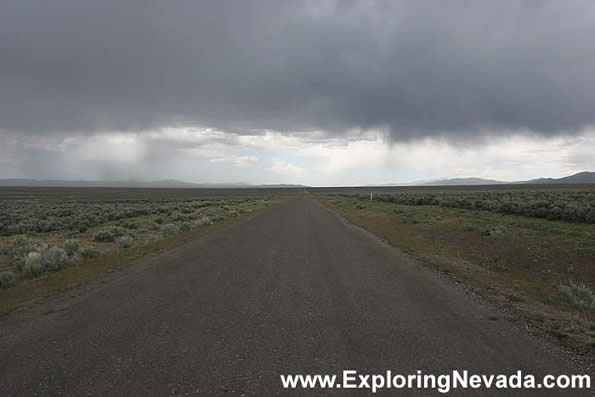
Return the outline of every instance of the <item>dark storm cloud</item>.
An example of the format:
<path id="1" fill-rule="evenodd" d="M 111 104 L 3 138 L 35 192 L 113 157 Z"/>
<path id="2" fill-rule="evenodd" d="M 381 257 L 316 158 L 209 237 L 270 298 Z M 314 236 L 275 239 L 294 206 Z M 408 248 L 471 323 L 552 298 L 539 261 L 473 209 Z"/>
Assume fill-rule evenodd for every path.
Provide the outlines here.
<path id="1" fill-rule="evenodd" d="M 436 135 L 458 137 L 476 134 L 478 129 L 501 130 L 527 129 L 546 135 L 578 130 L 594 122 L 595 114 L 595 6 L 593 2 L 535 1 L 516 2 L 436 1 L 385 2 L 261 1 L 160 1 L 4 0 L 0 5 L 0 129 L 37 134 L 51 132 L 84 133 L 102 130 L 134 130 L 196 123 L 234 131 L 265 128 L 286 131 L 321 129 L 338 132 L 351 128 L 387 128 L 395 139 Z"/>

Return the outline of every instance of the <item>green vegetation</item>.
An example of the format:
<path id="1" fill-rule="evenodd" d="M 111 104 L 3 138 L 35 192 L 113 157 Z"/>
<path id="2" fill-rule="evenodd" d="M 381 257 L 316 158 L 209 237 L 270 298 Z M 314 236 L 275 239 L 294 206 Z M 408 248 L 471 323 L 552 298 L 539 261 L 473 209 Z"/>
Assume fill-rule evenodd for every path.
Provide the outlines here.
<path id="1" fill-rule="evenodd" d="M 587 310 L 595 312 L 595 294 L 592 289 L 583 284 L 576 284 L 571 281 L 569 285 L 560 285 L 555 293 L 550 297 L 553 302 L 566 304 L 581 310 Z"/>
<path id="2" fill-rule="evenodd" d="M 16 277 L 14 273 L 10 271 L 2 271 L 4 272 L 0 272 L 0 288 L 9 288 L 15 285 L 16 281 Z"/>
<path id="3" fill-rule="evenodd" d="M 52 244 L 38 242 L 32 243 L 22 238 L 18 238 L 13 241 L 13 246 L 7 249 L 9 260 L 9 264 L 17 274 L 21 274 L 25 277 L 37 277 L 44 273 L 54 271 L 58 271 L 67 266 L 72 266 L 80 264 L 81 260 L 78 250 L 78 243 L 72 240 L 68 240 L 65 244 L 65 248 L 59 248 Z"/>
<path id="4" fill-rule="evenodd" d="M 180 227 L 175 224 L 166 224 L 161 227 L 161 231 L 163 235 L 163 236 L 167 237 L 176 235 L 176 234 L 180 233 L 181 229 Z"/>
<path id="5" fill-rule="evenodd" d="M 430 191 L 385 193 L 376 195 L 375 200 L 407 205 L 414 205 L 418 206 L 427 205 L 472 210 L 480 210 L 554 220 L 561 220 L 573 222 L 595 223 L 595 190 L 544 190 L 474 191 L 462 190 L 460 191 Z M 370 196 L 365 194 L 354 194 L 361 200 Z M 359 202 L 356 206 L 363 206 Z"/>
<path id="6" fill-rule="evenodd" d="M 88 248 L 83 248 L 81 251 L 81 256 L 86 259 L 90 259 L 95 258 L 101 255 L 101 251 L 98 250 L 93 248 L 90 248 L 86 247 Z"/>
<path id="7" fill-rule="evenodd" d="M 94 240 L 100 242 L 111 242 L 115 241 L 115 235 L 112 233 L 105 231 L 101 231 L 95 235 Z M 114 234 L 118 235 L 118 229 L 115 229 L 116 233 Z"/>
<path id="8" fill-rule="evenodd" d="M 70 239 L 72 240 L 67 240 L 64 245 L 64 249 L 66 253 L 66 254 L 70 256 L 75 254 L 78 253 L 79 249 L 79 243 L 75 240 Z"/>
<path id="9" fill-rule="evenodd" d="M 134 239 L 132 236 L 126 235 L 126 236 L 119 237 L 117 241 L 120 246 L 124 248 L 131 248 L 134 244 Z"/>
<path id="10" fill-rule="evenodd" d="M 210 211 L 215 215 L 227 217 L 232 216 L 232 212 L 241 211 L 241 203 L 255 202 L 261 200 L 269 201 L 280 197 L 294 195 L 297 189 L 130 189 L 108 188 L 49 188 L 3 187 L 0 191 L 0 236 L 10 236 L 58 232 L 67 234 L 85 233 L 88 229 L 111 223 L 117 223 L 120 228 L 131 230 L 137 230 L 143 226 L 138 220 L 150 215 L 157 223 L 175 223 L 184 222 L 193 223 Z"/>
<path id="11" fill-rule="evenodd" d="M 105 256 L 110 257 L 123 249 L 130 251 L 142 251 L 142 247 L 152 245 L 157 241 L 171 239 L 254 211 L 278 201 L 278 197 L 270 195 L 268 191 L 256 191 L 244 190 L 233 195 L 226 191 L 227 196 L 214 197 L 212 192 L 204 191 L 206 197 L 187 197 L 189 190 L 170 191 L 165 188 L 154 192 L 155 198 L 150 197 L 151 190 L 137 189 L 112 190 L 107 192 L 116 196 L 107 201 L 94 199 L 94 189 L 43 189 L 43 196 L 38 194 L 38 189 L 23 190 L 17 195 L 9 195 L 11 189 L 0 189 L 0 288 L 7 289 L 31 279 L 43 278 L 50 274 L 78 266 Z M 149 197 L 135 198 L 140 193 Z M 166 194 L 174 197 L 160 197 Z"/>

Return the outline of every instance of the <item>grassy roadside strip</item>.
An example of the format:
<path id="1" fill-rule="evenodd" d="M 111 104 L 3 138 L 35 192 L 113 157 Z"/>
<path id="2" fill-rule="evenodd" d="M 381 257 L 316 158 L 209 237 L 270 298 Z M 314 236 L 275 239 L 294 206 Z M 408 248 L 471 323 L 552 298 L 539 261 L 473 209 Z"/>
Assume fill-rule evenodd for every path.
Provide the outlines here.
<path id="1" fill-rule="evenodd" d="M 525 324 L 533 333 L 557 339 L 563 344 L 592 358 L 595 351 L 595 314 L 591 307 L 580 307 L 560 298 L 560 286 L 571 285 L 584 286 L 587 293 L 592 292 L 595 285 L 595 226 L 476 211 L 429 206 L 412 206 L 376 201 L 364 201 L 354 198 L 315 194 L 314 198 L 324 206 L 340 214 L 348 221 L 373 233 L 416 259 L 421 263 L 448 275 L 499 306 L 511 321 Z"/>
<path id="2" fill-rule="evenodd" d="M 31 302 L 38 301 L 54 294 L 69 290 L 85 282 L 102 273 L 115 271 L 124 267 L 134 261 L 154 253 L 171 249 L 182 245 L 190 241 L 233 224 L 244 222 L 256 216 L 265 210 L 280 205 L 290 197 L 286 197 L 281 199 L 270 201 L 236 217 L 226 219 L 219 222 L 178 234 L 174 236 L 150 242 L 130 248 L 122 248 L 114 249 L 101 256 L 86 261 L 79 266 L 67 267 L 59 271 L 47 273 L 38 278 L 24 279 L 12 288 L 0 289 L 0 316 L 6 315 L 21 306 Z"/>

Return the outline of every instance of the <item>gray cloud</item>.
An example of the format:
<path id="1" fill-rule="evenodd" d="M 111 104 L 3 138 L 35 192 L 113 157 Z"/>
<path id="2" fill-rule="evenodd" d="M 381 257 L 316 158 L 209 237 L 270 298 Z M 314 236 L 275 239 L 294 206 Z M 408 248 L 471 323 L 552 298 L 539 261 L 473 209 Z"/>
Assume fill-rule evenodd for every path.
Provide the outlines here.
<path id="1" fill-rule="evenodd" d="M 595 122 L 595 55 L 592 40 L 595 35 L 595 3 L 587 1 L 406 2 L 230 1 L 162 1 L 4 0 L 0 6 L 0 129 L 34 134 L 53 133 L 81 134 L 104 130 L 140 130 L 165 126 L 202 124 L 240 133 L 246 129 L 275 129 L 281 131 L 327 130 L 334 134 L 351 128 L 386 128 L 395 140 L 438 135 L 453 139 L 477 135 L 479 130 L 531 130 L 545 136 L 576 131 Z"/>

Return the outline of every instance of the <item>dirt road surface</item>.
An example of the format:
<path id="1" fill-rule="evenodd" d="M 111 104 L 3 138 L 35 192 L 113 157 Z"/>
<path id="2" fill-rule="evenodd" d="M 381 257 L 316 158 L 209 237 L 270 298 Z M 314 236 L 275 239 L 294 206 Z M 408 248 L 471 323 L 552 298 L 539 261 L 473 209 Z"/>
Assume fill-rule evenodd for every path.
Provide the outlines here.
<path id="1" fill-rule="evenodd" d="M 280 374 L 339 374 L 345 369 L 354 369 L 361 373 L 409 373 L 442 374 L 457 369 L 482 374 L 514 373 L 518 370 L 538 375 L 578 372 L 566 356 L 525 334 L 504 320 L 488 320 L 494 311 L 452 284 L 355 228 L 345 225 L 338 217 L 305 196 L 271 209 L 248 221 L 207 235 L 176 249 L 143 259 L 123 270 L 100 277 L 89 284 L 0 319 L 0 395 L 272 395 L 349 394 L 347 389 L 283 391 Z M 465 395 L 528 395 L 527 391 L 468 390 Z M 439 395 L 434 391 L 408 390 L 399 395 Z M 576 389 L 560 395 L 582 395 Z M 543 389 L 534 395 L 555 395 Z M 450 395 L 463 394 L 459 389 Z"/>

